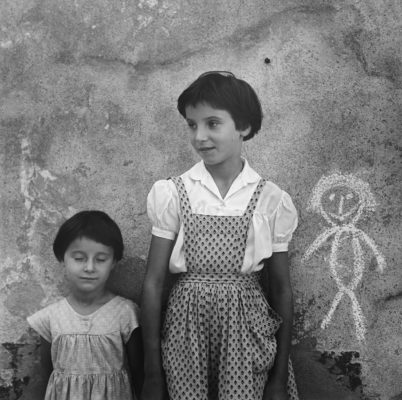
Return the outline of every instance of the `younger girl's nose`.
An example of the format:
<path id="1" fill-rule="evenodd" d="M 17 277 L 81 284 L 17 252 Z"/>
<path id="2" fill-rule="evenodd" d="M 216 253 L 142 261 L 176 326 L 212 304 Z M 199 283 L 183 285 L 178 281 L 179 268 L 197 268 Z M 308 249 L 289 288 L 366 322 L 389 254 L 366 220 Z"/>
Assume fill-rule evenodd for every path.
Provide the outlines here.
<path id="1" fill-rule="evenodd" d="M 87 272 L 92 272 L 94 269 L 94 261 L 90 259 L 88 259 L 85 265 L 84 271 L 85 270 Z"/>

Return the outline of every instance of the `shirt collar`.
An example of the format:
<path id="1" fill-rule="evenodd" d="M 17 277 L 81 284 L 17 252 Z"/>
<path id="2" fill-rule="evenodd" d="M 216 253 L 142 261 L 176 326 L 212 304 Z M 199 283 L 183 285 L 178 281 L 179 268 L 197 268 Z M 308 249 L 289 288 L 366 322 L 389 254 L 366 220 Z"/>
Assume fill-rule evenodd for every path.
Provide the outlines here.
<path id="1" fill-rule="evenodd" d="M 253 169 L 250 166 L 246 159 L 242 158 L 244 162 L 244 166 L 242 170 L 233 183 L 232 188 L 237 190 L 251 183 L 255 183 L 261 179 L 260 175 Z M 200 161 L 191 168 L 189 172 L 189 178 L 193 180 L 200 181 L 204 186 L 209 187 L 211 186 L 211 180 L 213 181 L 212 177 L 206 168 L 203 161 Z M 232 190 L 229 191 L 232 192 Z"/>

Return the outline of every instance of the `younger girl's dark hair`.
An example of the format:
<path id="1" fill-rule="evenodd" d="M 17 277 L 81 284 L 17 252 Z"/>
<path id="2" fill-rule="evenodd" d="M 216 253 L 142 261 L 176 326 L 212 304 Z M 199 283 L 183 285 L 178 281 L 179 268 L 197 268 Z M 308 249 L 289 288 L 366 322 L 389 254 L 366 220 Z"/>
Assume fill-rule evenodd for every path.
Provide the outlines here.
<path id="1" fill-rule="evenodd" d="M 209 104 L 211 107 L 229 112 L 235 124 L 236 130 L 244 130 L 250 127 L 250 132 L 243 140 L 245 141 L 251 139 L 260 129 L 263 116 L 261 104 L 257 95 L 251 86 L 243 80 L 236 78 L 231 72 L 221 71 L 211 71 L 203 74 L 199 77 L 186 89 L 182 93 L 179 97 L 177 107 L 181 115 L 186 119 L 186 114 L 185 110 L 188 105 L 194 107 L 198 104 L 203 103 Z"/>
<path id="2" fill-rule="evenodd" d="M 122 235 L 117 223 L 104 212 L 96 210 L 88 210 L 79 212 L 64 222 L 60 227 L 56 235 L 53 245 L 53 250 L 56 257 L 59 262 L 63 261 L 66 250 L 75 239 L 84 237 L 113 248 L 115 261 L 121 260 L 124 248 Z"/>

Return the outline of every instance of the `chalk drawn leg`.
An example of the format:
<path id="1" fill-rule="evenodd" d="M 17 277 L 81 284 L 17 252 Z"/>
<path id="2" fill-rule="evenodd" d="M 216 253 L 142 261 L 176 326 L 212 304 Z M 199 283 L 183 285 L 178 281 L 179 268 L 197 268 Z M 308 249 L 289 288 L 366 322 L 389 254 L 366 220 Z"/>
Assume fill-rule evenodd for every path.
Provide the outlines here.
<path id="1" fill-rule="evenodd" d="M 336 294 L 336 295 L 332 303 L 329 311 L 323 320 L 321 324 L 321 328 L 324 329 L 327 327 L 330 322 L 335 311 L 338 306 L 338 305 L 344 294 L 344 290 L 342 289 L 340 289 Z"/>
<path id="2" fill-rule="evenodd" d="M 364 262 L 362 250 L 358 237 L 353 234 L 352 245 L 354 254 L 353 267 L 353 277 L 349 285 L 345 285 L 339 277 L 337 270 L 339 263 L 337 262 L 338 248 L 340 238 L 343 232 L 341 231 L 336 233 L 332 246 L 330 260 L 330 268 L 331 274 L 339 289 L 332 303 L 329 311 L 321 323 L 321 328 L 325 329 L 332 319 L 334 313 L 345 293 L 350 298 L 352 305 L 352 311 L 355 325 L 356 335 L 359 341 L 364 341 L 366 329 L 364 319 L 363 313 L 354 291 L 362 279 L 364 267 Z"/>
<path id="3" fill-rule="evenodd" d="M 332 303 L 329 311 L 322 322 L 321 326 L 323 329 L 327 327 L 344 294 L 346 287 L 342 282 L 339 277 L 337 271 L 338 262 L 337 261 L 338 246 L 342 232 L 341 231 L 337 231 L 334 238 L 331 248 L 330 261 L 330 269 L 331 275 L 336 283 L 338 290 Z"/>

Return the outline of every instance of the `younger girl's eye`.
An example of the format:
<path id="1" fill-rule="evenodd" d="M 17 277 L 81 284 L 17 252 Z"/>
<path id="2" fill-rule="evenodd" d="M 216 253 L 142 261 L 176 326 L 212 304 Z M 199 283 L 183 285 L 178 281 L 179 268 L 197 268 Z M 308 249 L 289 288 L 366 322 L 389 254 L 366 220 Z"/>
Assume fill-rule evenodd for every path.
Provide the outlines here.
<path id="1" fill-rule="evenodd" d="M 74 257 L 74 260 L 78 262 L 80 262 L 84 261 L 84 258 L 82 257 Z"/>
<path id="2" fill-rule="evenodd" d="M 214 128 L 218 126 L 218 122 L 214 120 L 212 120 L 208 122 L 208 126 L 211 128 Z"/>
<path id="3" fill-rule="evenodd" d="M 192 130 L 196 129 L 196 124 L 192 122 L 188 122 L 188 126 L 190 130 Z"/>

